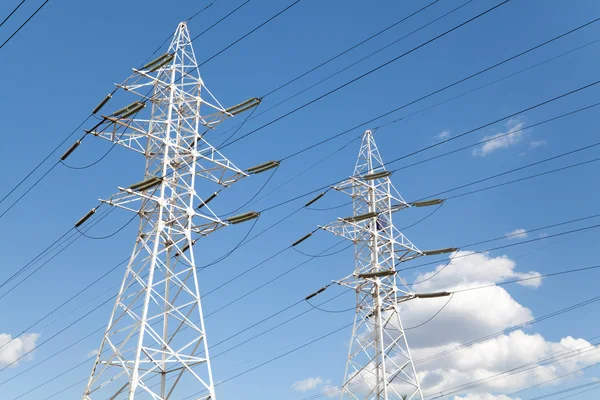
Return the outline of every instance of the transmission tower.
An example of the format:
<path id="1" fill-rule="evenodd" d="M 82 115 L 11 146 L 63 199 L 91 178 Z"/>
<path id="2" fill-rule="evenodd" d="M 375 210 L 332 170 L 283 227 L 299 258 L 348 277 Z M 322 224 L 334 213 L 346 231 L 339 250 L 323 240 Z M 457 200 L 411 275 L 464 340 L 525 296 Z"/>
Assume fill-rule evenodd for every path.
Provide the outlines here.
<path id="1" fill-rule="evenodd" d="M 386 400 L 391 399 L 422 400 L 421 390 L 400 316 L 399 303 L 416 297 L 402 278 L 396 274 L 396 264 L 427 254 L 421 251 L 393 226 L 392 216 L 394 212 L 410 206 L 395 189 L 390 180 L 391 173 L 386 170 L 371 131 L 367 130 L 364 134 L 353 176 L 333 188 L 350 196 L 353 203 L 353 216 L 340 219 L 322 228 L 354 242 L 355 264 L 354 273 L 337 283 L 352 288 L 356 293 L 356 311 L 341 396 L 342 399 Z"/>
<path id="2" fill-rule="evenodd" d="M 127 188 L 119 188 L 119 192 L 102 202 L 140 214 L 139 231 L 114 307 L 83 396 L 83 400 L 128 399 L 182 399 L 185 390 L 205 392 L 195 399 L 215 399 L 215 395 L 193 247 L 196 240 L 228 224 L 217 216 L 207 204 L 215 195 L 200 196 L 195 189 L 197 178 L 202 178 L 222 187 L 230 185 L 247 175 L 233 164 L 203 138 L 204 131 L 213 128 L 224 119 L 256 105 L 259 100 L 253 99 L 228 109 L 223 108 L 206 88 L 198 72 L 198 66 L 186 24 L 180 22 L 167 53 L 137 70 L 119 87 L 139 100 L 103 118 L 89 133 L 142 154 L 147 159 L 144 180 Z M 136 118 L 148 104 L 150 111 L 149 119 Z M 95 114 L 108 102 L 109 96 L 94 110 Z M 227 221 L 234 224 L 249 217 L 236 218 Z"/>

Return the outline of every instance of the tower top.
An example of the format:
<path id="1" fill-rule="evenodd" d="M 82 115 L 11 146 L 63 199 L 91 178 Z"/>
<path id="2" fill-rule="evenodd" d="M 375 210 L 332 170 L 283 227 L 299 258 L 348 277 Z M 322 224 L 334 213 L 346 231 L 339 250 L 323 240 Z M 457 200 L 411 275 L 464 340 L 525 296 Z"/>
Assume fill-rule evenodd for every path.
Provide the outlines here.
<path id="1" fill-rule="evenodd" d="M 385 166 L 376 144 L 371 130 L 366 130 L 363 135 L 361 144 L 356 164 L 354 172 L 354 176 L 359 176 L 381 171 L 385 171 Z"/>

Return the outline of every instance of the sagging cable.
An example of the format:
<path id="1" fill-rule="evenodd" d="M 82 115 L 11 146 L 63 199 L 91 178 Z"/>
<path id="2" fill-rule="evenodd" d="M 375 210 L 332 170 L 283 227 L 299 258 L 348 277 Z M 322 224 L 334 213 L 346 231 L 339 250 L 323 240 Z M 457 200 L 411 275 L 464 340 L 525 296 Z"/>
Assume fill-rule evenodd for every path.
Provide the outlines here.
<path id="1" fill-rule="evenodd" d="M 269 161 L 264 163 L 247 169 L 247 172 L 251 174 L 258 174 L 267 171 L 271 169 L 276 168 L 280 165 L 280 161 L 278 161 L 272 160 L 274 161 Z"/>
<path id="2" fill-rule="evenodd" d="M 77 228 L 79 227 L 87 221 L 93 215 L 94 215 L 97 210 L 97 208 L 93 208 L 87 213 L 79 220 L 74 224 L 75 228 Z"/>
<path id="3" fill-rule="evenodd" d="M 424 207 L 438 205 L 442 204 L 446 201 L 443 199 L 431 199 L 433 200 L 420 201 L 416 201 L 409 204 L 415 207 Z"/>
<path id="4" fill-rule="evenodd" d="M 432 250 L 428 250 L 422 251 L 422 254 L 426 256 L 437 255 L 441 254 L 452 253 L 458 250 L 460 250 L 459 249 L 455 247 L 450 247 L 452 248 L 445 248 Z"/>
<path id="5" fill-rule="evenodd" d="M 96 107 L 92 112 L 92 114 L 97 114 L 107 103 L 112 97 L 112 94 L 108 94 Z"/>
<path id="6" fill-rule="evenodd" d="M 322 192 L 314 198 L 307 202 L 304 206 L 304 207 L 308 207 L 323 197 L 327 192 Z"/>
<path id="7" fill-rule="evenodd" d="M 258 98 L 251 98 L 241 103 L 226 109 L 225 110 L 226 113 L 232 115 L 236 115 L 242 112 L 249 110 L 249 109 L 257 106 L 261 103 L 262 99 Z"/>
<path id="8" fill-rule="evenodd" d="M 382 270 L 380 271 L 368 272 L 366 273 L 358 274 L 358 278 L 365 279 L 369 279 L 381 277 L 390 276 L 396 274 L 396 270 Z"/>
<path id="9" fill-rule="evenodd" d="M 382 178 L 386 178 L 392 175 L 392 171 L 384 171 L 386 170 L 364 175 L 361 178 L 366 181 L 378 179 Z"/>
<path id="10" fill-rule="evenodd" d="M 329 287 L 331 286 L 331 284 L 326 286 L 325 286 L 321 288 L 317 291 L 307 296 L 305 299 L 307 301 L 323 292 Z"/>
<path id="11" fill-rule="evenodd" d="M 62 161 L 66 160 L 81 143 L 81 139 L 79 139 L 61 156 L 60 160 Z"/>
<path id="12" fill-rule="evenodd" d="M 231 224 L 236 224 L 248 221 L 259 217 L 261 213 L 253 211 L 252 211 L 245 213 L 234 216 L 227 219 L 227 221 Z"/>

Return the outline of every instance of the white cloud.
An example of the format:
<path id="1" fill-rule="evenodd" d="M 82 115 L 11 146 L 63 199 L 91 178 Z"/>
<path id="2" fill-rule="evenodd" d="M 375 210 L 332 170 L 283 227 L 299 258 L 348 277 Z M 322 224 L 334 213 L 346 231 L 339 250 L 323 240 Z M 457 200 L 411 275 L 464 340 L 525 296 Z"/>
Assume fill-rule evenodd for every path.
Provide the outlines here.
<path id="1" fill-rule="evenodd" d="M 538 271 L 519 272 L 515 261 L 506 256 L 492 257 L 488 254 L 479 254 L 464 251 L 455 253 L 447 267 L 442 264 L 416 277 L 415 281 L 429 280 L 413 285 L 414 292 L 423 292 L 464 289 L 484 285 L 493 285 L 486 289 L 456 293 L 443 311 L 422 329 L 408 330 L 407 336 L 425 396 L 443 392 L 454 400 L 501 400 L 496 393 L 512 393 L 534 384 L 539 384 L 590 365 L 600 362 L 600 346 L 594 346 L 582 339 L 575 339 L 568 336 L 556 342 L 546 340 L 541 334 L 517 330 L 456 350 L 458 346 L 489 335 L 494 334 L 530 321 L 533 317 L 532 311 L 515 300 L 505 288 L 494 285 L 505 280 L 527 278 L 535 278 L 520 284 L 537 288 L 542 283 Z M 435 314 L 447 302 L 447 298 L 421 299 L 404 303 L 401 310 L 405 327 L 416 326 Z M 539 360 L 561 354 L 559 361 L 555 363 L 546 363 Z M 460 387 L 476 380 L 485 380 L 481 385 Z M 501 373 L 512 369 L 517 373 L 509 377 Z M 448 352 L 445 356 L 426 359 L 444 351 Z M 575 357 L 562 357 L 572 352 Z M 577 373 L 567 379 L 577 379 Z"/>
<path id="2" fill-rule="evenodd" d="M 303 392 L 316 389 L 319 386 L 324 383 L 323 379 L 320 377 L 309 377 L 309 378 L 295 382 L 291 386 L 293 390 Z"/>
<path id="3" fill-rule="evenodd" d="M 421 328 L 406 331 L 417 373 L 425 396 L 434 396 L 440 393 L 453 400 L 521 400 L 515 395 L 504 397 L 498 393 L 513 393 L 535 384 L 543 384 L 553 379 L 572 373 L 567 377 L 553 381 L 551 385 L 562 384 L 566 380 L 577 380 L 583 375 L 575 371 L 600 362 L 600 346 L 595 346 L 584 340 L 567 336 L 557 341 L 546 340 L 541 334 L 520 329 L 502 334 L 496 334 L 530 321 L 533 317 L 533 312 L 515 300 L 505 288 L 495 284 L 509 279 L 534 278 L 521 284 L 525 286 L 536 287 L 542 283 L 538 271 L 519 272 L 515 261 L 504 255 L 493 257 L 487 254 L 459 251 L 452 255 L 448 266 L 438 265 L 432 271 L 421 273 L 413 279 L 417 282 L 427 280 L 413 285 L 413 290 L 418 293 L 446 290 L 451 291 L 491 284 L 489 288 L 456 293 L 443 311 Z M 407 301 L 401 304 L 402 321 L 405 328 L 419 325 L 438 312 L 449 301 L 447 297 Z M 405 393 L 407 388 L 400 383 L 394 383 L 394 389 L 400 393 Z M 487 335 L 490 339 L 467 346 L 457 348 Z M 369 391 L 367 384 L 357 385 L 357 390 Z M 372 377 L 372 373 L 365 373 L 365 379 Z M 367 365 L 362 372 L 374 369 Z M 333 388 L 325 384 L 321 390 Z M 470 384 L 478 379 L 481 385 Z M 442 356 L 435 356 L 442 352 L 447 352 Z M 503 372 L 511 370 L 510 375 Z M 329 392 L 332 397 L 337 393 Z"/>
<path id="4" fill-rule="evenodd" d="M 449 130 L 445 130 L 436 135 L 436 139 L 440 140 L 440 141 L 448 139 L 450 136 L 450 132 Z"/>
<path id="5" fill-rule="evenodd" d="M 88 358 L 89 358 L 93 357 L 97 355 L 99 351 L 98 349 L 94 349 L 87 353 L 85 357 Z"/>
<path id="6" fill-rule="evenodd" d="M 484 157 L 499 149 L 504 149 L 516 144 L 522 140 L 524 132 L 522 129 L 524 125 L 523 122 L 510 118 L 506 124 L 507 130 L 494 135 L 484 137 L 483 140 L 490 140 L 473 150 L 473 155 L 475 156 Z"/>
<path id="7" fill-rule="evenodd" d="M 9 334 L 0 334 L 0 357 L 0 366 L 4 366 L 14 362 L 25 354 L 33 350 L 39 337 L 39 334 L 31 333 L 33 334 L 25 334 L 12 340 L 12 336 Z"/>
<path id="8" fill-rule="evenodd" d="M 522 400 L 519 398 L 514 398 L 508 397 L 504 395 L 495 395 L 488 393 L 476 393 L 474 394 L 469 394 L 463 397 L 456 396 L 452 399 L 455 400 Z"/>
<path id="9" fill-rule="evenodd" d="M 524 239 L 528 237 L 527 231 L 525 229 L 521 228 L 520 228 L 506 234 L 506 237 L 510 239 Z"/>
<path id="10" fill-rule="evenodd" d="M 426 384 L 428 376 L 435 376 L 437 380 L 429 379 L 434 383 L 422 389 L 429 394 L 444 391 L 460 396 L 472 393 L 506 393 L 517 392 L 527 387 L 537 384 L 542 384 L 553 379 L 576 371 L 584 367 L 600 362 L 600 347 L 592 345 L 585 340 L 568 337 L 556 342 L 547 341 L 539 334 L 529 334 L 519 330 L 467 347 L 459 351 L 451 352 L 446 356 L 429 360 L 418 367 L 422 381 Z M 456 347 L 457 343 L 430 349 L 414 350 L 413 355 L 417 360 L 424 354 L 432 354 Z M 559 354 L 558 361 L 553 363 L 540 362 L 544 359 Z M 466 385 L 479 379 L 480 385 Z M 578 374 L 572 374 L 569 379 L 576 379 Z M 565 380 L 552 382 L 556 384 L 563 383 Z M 510 375 L 503 373 L 511 369 Z"/>
<path id="11" fill-rule="evenodd" d="M 544 232 L 540 233 L 539 237 L 542 238 L 548 237 L 549 235 L 547 234 L 549 233 Z"/>
<path id="12" fill-rule="evenodd" d="M 532 141 L 530 142 L 530 146 L 531 148 L 535 148 L 539 147 L 544 146 L 547 144 L 547 141 L 543 140 L 538 140 L 536 141 Z"/>

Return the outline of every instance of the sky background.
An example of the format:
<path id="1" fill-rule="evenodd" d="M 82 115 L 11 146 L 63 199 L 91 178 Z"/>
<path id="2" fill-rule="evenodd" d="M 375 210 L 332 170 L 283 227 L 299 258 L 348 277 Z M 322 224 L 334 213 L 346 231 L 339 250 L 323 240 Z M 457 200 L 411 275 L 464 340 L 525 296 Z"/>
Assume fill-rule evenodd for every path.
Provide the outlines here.
<path id="1" fill-rule="evenodd" d="M 102 98 L 149 57 L 180 23 L 207 5 L 208 1 L 52 1 L 0 51 L 0 119 L 3 123 L 0 199 L 79 124 Z M 594 19 L 600 16 L 600 6 L 593 0 L 512 0 L 508 4 L 321 100 L 227 147 L 223 153 L 242 169 L 277 159 L 355 126 Z M 599 44 L 595 43 L 507 79 L 422 112 L 416 112 L 600 39 L 599 22 L 477 77 L 283 162 L 257 200 L 243 210 L 259 210 L 352 175 L 362 131 L 402 118 L 376 131 L 375 137 L 384 161 L 396 158 L 596 81 Z M 423 2 L 397 1 L 358 2 L 305 0 L 200 68 L 205 84 L 225 107 L 266 93 L 422 7 Z M 600 194 L 597 162 L 580 167 L 448 201 L 437 213 L 403 232 L 421 249 L 455 247 L 596 214 Z M 79 399 L 92 366 L 85 358 L 101 343 L 102 331 L 81 339 L 106 324 L 112 303 L 90 311 L 115 294 L 126 267 L 122 266 L 0 353 L 0 398 L 13 400 L 35 386 L 68 371 L 41 388 L 19 398 L 40 399 L 73 385 L 56 399 Z M 56 240 L 101 199 L 143 178 L 144 158 L 117 147 L 95 166 L 77 171 L 60 165 L 0 219 L 0 240 L 3 257 L 0 278 L 2 282 Z M 598 272 L 591 271 L 544 279 L 540 285 L 511 285 L 457 294 L 437 319 L 408 333 L 416 358 L 490 334 L 597 296 Z M 392 181 L 408 202 L 597 142 L 595 108 L 496 140 L 494 146 L 477 147 L 394 173 Z M 568 337 L 590 340 L 600 334 L 595 303 L 504 336 L 486 347 L 471 349 L 419 367 L 425 395 L 439 393 L 470 380 L 500 372 L 574 345 Z M 105 241 L 81 238 L 5 297 L 0 289 L 0 335 L 16 335 L 128 256 L 135 240 L 136 222 Z M 597 265 L 598 230 L 590 230 L 456 260 L 423 290 L 441 290 L 495 283 L 535 271 L 542 274 Z M 342 382 L 350 330 L 345 330 L 218 387 L 218 398 L 303 399 Z M 210 345 L 301 299 L 327 283 L 351 273 L 354 264 L 351 247 L 330 257 L 316 258 L 206 320 Z M 352 322 L 353 312 L 327 313 L 315 310 L 212 361 L 216 383 Z M 349 206 L 323 211 L 302 210 L 199 275 L 201 292 L 207 292 L 276 253 L 316 227 L 352 212 Z M 446 17 L 308 91 L 246 123 L 237 135 L 247 133 L 497 4 L 499 0 L 474 0 Z M 599 352 L 553 369 L 544 368 L 455 394 L 464 400 L 497 400 L 533 384 L 589 366 L 587 370 L 510 397 L 524 400 L 600 378 Z M 441 0 L 421 13 L 265 99 L 255 115 L 466 2 Z M 600 87 L 595 86 L 539 108 L 499 122 L 431 150 L 387 166 L 391 170 L 598 102 Z M 194 42 L 197 59 L 204 61 L 291 2 L 255 0 Z M 309 258 L 289 250 L 202 300 L 205 314 L 214 310 Z M 201 266 L 231 250 L 248 233 L 249 223 L 221 230 L 196 244 L 196 258 Z M 259 190 L 269 175 L 263 174 L 244 180 L 219 196 L 213 208 L 221 214 L 239 208 Z M 598 146 L 469 188 L 474 189 L 599 157 Z M 220 0 L 188 23 L 193 37 L 242 3 L 238 0 Z M 73 167 L 93 163 L 109 150 L 111 144 L 89 136 L 68 160 Z M 444 302 L 419 300 L 405 306 L 405 326 L 418 325 L 438 311 Z M 599 223 L 593 219 L 462 250 L 478 251 Z M 304 303 L 212 351 L 212 356 L 311 307 Z M 264 213 L 250 235 L 261 231 L 302 206 L 310 196 Z M 0 214 L 57 161 L 67 146 L 83 133 L 80 129 L 26 184 L 0 204 Z M 89 232 L 97 237 L 112 234 L 132 218 L 126 211 L 117 210 Z M 2 43 L 42 2 L 30 0 L 0 30 Z M 338 239 L 322 231 L 301 245 L 301 251 L 314 255 L 337 243 Z M 393 216 L 398 229 L 427 217 L 431 209 L 407 209 Z M 323 306 L 331 311 L 352 309 L 353 295 L 345 294 Z M 444 261 L 407 271 L 406 280 L 412 282 L 443 265 Z M 325 209 L 348 201 L 342 194 L 330 193 L 314 206 Z M 237 121 L 229 121 L 206 138 L 218 144 Z M 2 367 L 36 345 L 40 348 L 11 368 Z M 19 3 L 15 0 L 0 3 L 1 19 Z M 23 371 L 77 341 L 70 349 L 29 371 Z M 343 292 L 334 287 L 315 300 L 321 302 Z M 329 155 L 325 161 L 284 186 L 295 175 Z M 117 97 L 106 110 L 119 108 L 126 101 Z M 599 394 L 592 391 L 575 398 L 592 400 Z M 81 321 L 56 334 L 81 317 Z"/>

